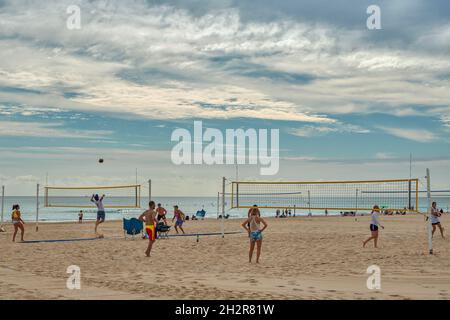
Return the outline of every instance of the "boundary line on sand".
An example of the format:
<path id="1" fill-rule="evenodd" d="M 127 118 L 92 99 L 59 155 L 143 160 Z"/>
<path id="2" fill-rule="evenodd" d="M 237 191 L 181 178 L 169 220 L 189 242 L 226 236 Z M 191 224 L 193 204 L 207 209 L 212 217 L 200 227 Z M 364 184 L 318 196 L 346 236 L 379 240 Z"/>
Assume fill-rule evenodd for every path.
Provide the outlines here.
<path id="1" fill-rule="evenodd" d="M 88 241 L 98 240 L 117 239 L 122 237 L 120 236 L 115 236 L 117 237 L 112 237 L 100 238 L 96 237 L 88 238 L 84 238 L 62 239 L 55 239 L 33 240 L 27 240 L 19 243 L 29 244 L 38 243 L 54 243 L 65 242 Z M 174 234 L 161 237 L 160 235 L 159 239 L 168 237 L 197 236 L 207 236 L 222 235 L 221 231 L 214 233 L 206 233 L 184 234 Z M 234 231 L 236 232 L 227 232 L 223 233 L 224 235 L 235 234 L 240 234 L 245 232 L 238 231 Z"/>

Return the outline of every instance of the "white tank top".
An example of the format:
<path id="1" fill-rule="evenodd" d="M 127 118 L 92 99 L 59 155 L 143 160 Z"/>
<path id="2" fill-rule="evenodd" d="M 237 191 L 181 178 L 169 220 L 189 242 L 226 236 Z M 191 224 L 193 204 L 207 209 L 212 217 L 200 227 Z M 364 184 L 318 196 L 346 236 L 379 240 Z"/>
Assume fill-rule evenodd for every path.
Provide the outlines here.
<path id="1" fill-rule="evenodd" d="M 379 215 L 379 213 L 377 212 L 373 212 L 371 218 L 372 218 L 371 220 L 371 224 L 373 224 L 379 226 L 380 226 Z"/>
<path id="2" fill-rule="evenodd" d="M 432 213 L 430 217 L 431 221 L 431 223 L 438 223 L 440 222 L 438 216 L 437 216 L 439 212 L 440 211 L 436 208 L 431 207 L 433 208 L 431 208 L 431 213 Z M 437 215 L 434 215 L 435 214 Z"/>
<path id="3" fill-rule="evenodd" d="M 256 217 L 252 217 L 250 221 L 250 231 L 252 232 L 259 231 L 260 229 L 260 222 L 259 224 L 256 220 Z"/>

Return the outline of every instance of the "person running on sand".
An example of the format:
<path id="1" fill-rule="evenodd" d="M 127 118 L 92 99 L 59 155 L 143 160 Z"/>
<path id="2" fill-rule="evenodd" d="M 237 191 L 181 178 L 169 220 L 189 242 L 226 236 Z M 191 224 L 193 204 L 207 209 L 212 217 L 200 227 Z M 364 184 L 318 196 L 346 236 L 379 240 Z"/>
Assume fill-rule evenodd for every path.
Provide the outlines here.
<path id="1" fill-rule="evenodd" d="M 374 239 L 374 247 L 377 248 L 378 236 L 379 236 L 378 232 L 378 228 L 380 227 L 384 230 L 384 226 L 381 225 L 379 218 L 380 210 L 378 205 L 375 205 L 371 213 L 371 222 L 370 227 L 371 235 L 368 239 L 363 242 L 363 248 L 370 240 Z"/>
<path id="2" fill-rule="evenodd" d="M 162 219 L 164 223 L 166 225 L 167 225 L 166 214 L 167 214 L 167 210 L 163 207 L 162 207 L 161 203 L 158 203 L 157 206 L 156 210 L 157 214 L 157 220 L 159 223 Z"/>
<path id="3" fill-rule="evenodd" d="M 175 205 L 174 208 L 174 216 L 172 219 L 172 223 L 176 218 L 175 227 L 176 233 L 179 234 L 178 229 L 179 227 L 183 234 L 185 234 L 184 230 L 183 230 L 182 226 L 185 220 L 185 214 L 180 210 L 179 209 L 178 205 Z"/>
<path id="4" fill-rule="evenodd" d="M 247 230 L 250 236 L 249 262 L 250 263 L 252 262 L 252 258 L 254 249 L 256 242 L 257 248 L 257 252 L 256 263 L 259 263 L 260 256 L 261 252 L 262 242 L 263 237 L 262 236 L 262 232 L 267 228 L 267 224 L 264 219 L 260 217 L 258 208 L 253 208 L 251 212 L 249 217 L 242 223 L 242 227 Z M 262 228 L 260 227 L 261 223 L 264 224 Z"/>
<path id="5" fill-rule="evenodd" d="M 432 235 L 433 237 L 436 230 L 436 226 L 438 226 L 441 234 L 441 236 L 444 240 L 445 239 L 444 234 L 444 229 L 441 224 L 439 218 L 440 216 L 441 218 L 441 214 L 438 208 L 437 207 L 437 203 L 435 202 L 432 203 L 431 213 L 430 220 L 431 218 L 432 228 Z"/>
<path id="6" fill-rule="evenodd" d="M 24 226 L 25 222 L 23 221 L 21 217 L 20 207 L 18 204 L 14 204 L 12 208 L 12 213 L 11 217 L 14 228 L 14 232 L 12 241 L 15 242 L 16 235 L 19 229 L 21 230 L 21 240 L 23 243 L 24 239 L 24 232 L 25 234 Z"/>
<path id="7" fill-rule="evenodd" d="M 98 194 L 94 194 L 96 195 L 92 195 L 91 200 L 96 206 L 97 208 L 97 219 L 95 225 L 95 234 L 100 237 L 104 237 L 103 236 L 102 234 L 98 234 L 97 231 L 98 225 L 104 222 L 105 220 L 105 211 L 103 203 L 103 199 L 105 198 L 105 195 L 103 195 L 100 198 Z"/>
<path id="8" fill-rule="evenodd" d="M 140 215 L 138 219 L 143 222 L 145 222 L 145 226 L 146 232 L 148 236 L 149 241 L 147 249 L 145 252 L 146 256 L 149 257 L 152 249 L 152 247 L 156 239 L 156 217 L 157 213 L 155 210 L 155 202 L 150 200 L 149 205 L 149 209 L 144 212 Z"/>

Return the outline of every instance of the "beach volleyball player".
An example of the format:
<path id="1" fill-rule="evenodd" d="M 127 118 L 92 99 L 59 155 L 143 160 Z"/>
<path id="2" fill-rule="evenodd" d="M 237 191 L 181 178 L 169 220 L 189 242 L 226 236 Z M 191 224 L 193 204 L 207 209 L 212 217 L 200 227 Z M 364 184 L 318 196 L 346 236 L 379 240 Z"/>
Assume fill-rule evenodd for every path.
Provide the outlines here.
<path id="1" fill-rule="evenodd" d="M 441 218 L 441 214 L 437 207 L 437 203 L 435 202 L 432 203 L 431 212 L 431 217 L 430 215 L 432 226 L 432 235 L 433 237 L 436 230 L 436 227 L 438 227 L 440 231 L 441 235 L 442 238 L 445 239 L 444 234 L 444 228 L 443 228 L 439 219 L 440 216 Z"/>
<path id="2" fill-rule="evenodd" d="M 157 218 L 158 224 L 162 219 L 164 223 L 166 225 L 167 225 L 167 221 L 166 217 L 167 211 L 164 207 L 162 207 L 161 203 L 158 203 L 157 206 L 156 210 L 157 214 Z"/>
<path id="3" fill-rule="evenodd" d="M 370 240 L 374 240 L 374 247 L 377 248 L 378 239 L 379 233 L 379 228 L 380 226 L 383 230 L 384 228 L 385 227 L 381 225 L 379 218 L 380 210 L 378 205 L 375 205 L 372 210 L 371 215 L 371 222 L 370 227 L 371 235 L 368 239 L 363 242 L 363 248 Z"/>
<path id="4" fill-rule="evenodd" d="M 146 232 L 148 236 L 149 241 L 147 249 L 145 252 L 146 256 L 149 257 L 152 249 L 153 243 L 155 242 L 156 238 L 156 217 L 157 213 L 155 210 L 155 202 L 150 200 L 149 205 L 149 209 L 144 212 L 139 216 L 139 220 L 143 222 L 145 222 L 145 226 Z"/>
<path id="5" fill-rule="evenodd" d="M 105 195 L 103 195 L 100 198 L 98 194 L 93 194 L 91 198 L 91 202 L 92 202 L 96 205 L 97 209 L 97 217 L 95 225 L 95 234 L 100 237 L 103 237 L 103 235 L 97 233 L 98 226 L 105 221 L 105 211 L 103 203 L 103 199 L 105 198 Z"/>
<path id="6" fill-rule="evenodd" d="M 260 213 L 258 207 L 251 208 L 249 217 L 243 222 L 242 227 L 246 229 L 250 236 L 249 262 L 250 263 L 252 262 L 252 258 L 255 245 L 256 243 L 257 248 L 257 252 L 256 263 L 259 263 L 260 256 L 261 252 L 262 242 L 262 232 L 267 228 L 267 224 L 264 219 L 260 217 Z M 264 225 L 261 229 L 261 222 Z"/>
<path id="7" fill-rule="evenodd" d="M 185 234 L 185 232 L 182 226 L 185 221 L 185 214 L 179 209 L 178 205 L 175 205 L 174 208 L 174 215 L 172 219 L 172 224 L 175 219 L 175 229 L 177 234 L 179 233 L 178 228 L 182 231 L 183 234 Z"/>

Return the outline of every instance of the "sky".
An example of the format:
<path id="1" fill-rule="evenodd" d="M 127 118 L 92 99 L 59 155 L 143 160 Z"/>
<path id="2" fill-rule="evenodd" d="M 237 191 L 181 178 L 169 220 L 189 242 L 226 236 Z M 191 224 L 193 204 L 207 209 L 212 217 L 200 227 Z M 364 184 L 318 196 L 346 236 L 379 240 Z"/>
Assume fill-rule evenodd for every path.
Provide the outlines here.
<path id="1" fill-rule="evenodd" d="M 244 180 L 289 180 L 310 181 L 408 178 L 410 153 L 413 157 L 412 176 L 423 180 L 426 168 L 430 168 L 433 188 L 450 188 L 450 3 L 445 0 L 345 0 L 327 1 L 323 0 L 237 1 L 228 0 L 130 1 L 16 1 L 0 0 L 0 181 L 10 195 L 33 194 L 36 183 L 63 186 L 111 185 L 134 183 L 137 168 L 139 184 L 152 178 L 154 195 L 215 196 L 220 189 L 221 177 Z M 175 165 L 171 160 L 171 134 L 177 127 L 192 130 L 195 119 L 203 121 L 203 126 L 220 129 L 278 129 L 280 133 L 280 169 L 276 176 L 260 176 L 259 165 Z M 381 30 L 369 30 L 366 25 L 368 5 L 377 4 L 381 11 Z M 67 28 L 67 7 L 77 5 L 81 11 L 81 29 Z"/>

